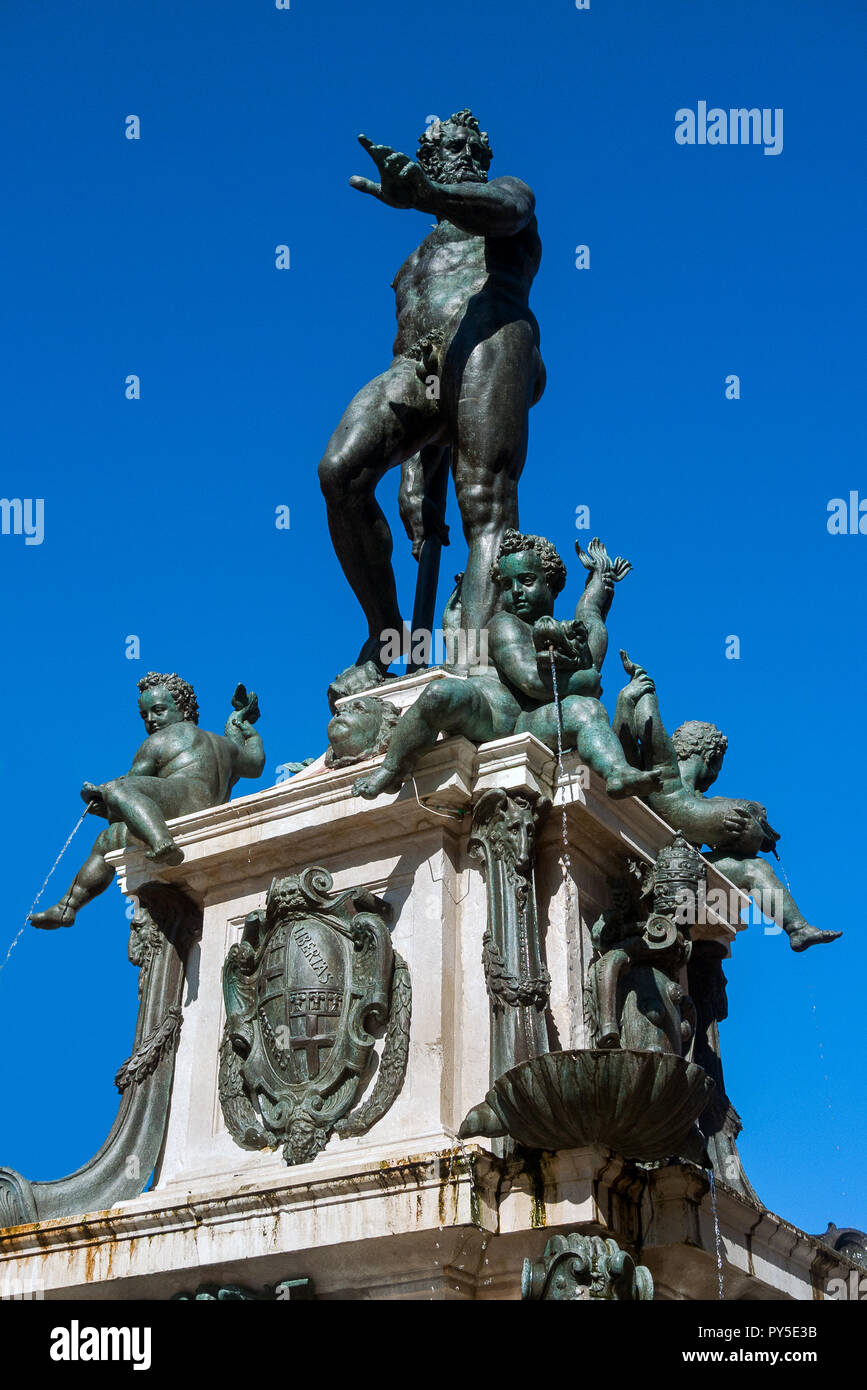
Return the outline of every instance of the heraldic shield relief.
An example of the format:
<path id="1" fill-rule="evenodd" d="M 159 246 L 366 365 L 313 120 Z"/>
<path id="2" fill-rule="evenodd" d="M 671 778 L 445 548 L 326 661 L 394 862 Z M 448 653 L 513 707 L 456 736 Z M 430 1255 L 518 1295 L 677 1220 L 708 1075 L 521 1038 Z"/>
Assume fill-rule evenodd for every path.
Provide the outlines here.
<path id="1" fill-rule="evenodd" d="M 391 945 L 389 905 L 364 889 L 331 894 L 332 876 L 322 867 L 312 867 L 272 881 L 265 909 L 247 916 L 241 941 L 230 948 L 223 970 L 226 1021 L 221 1047 L 219 1094 L 226 1124 L 236 1143 L 247 1149 L 266 1149 L 282 1144 L 287 1164 L 312 1161 L 335 1132 L 344 1137 L 364 1133 L 390 1108 L 403 1083 L 408 1053 L 411 995 L 408 967 Z M 366 1101 L 349 1114 L 375 1067 L 374 1044 L 385 1028 L 385 1040 L 376 1080 Z"/>

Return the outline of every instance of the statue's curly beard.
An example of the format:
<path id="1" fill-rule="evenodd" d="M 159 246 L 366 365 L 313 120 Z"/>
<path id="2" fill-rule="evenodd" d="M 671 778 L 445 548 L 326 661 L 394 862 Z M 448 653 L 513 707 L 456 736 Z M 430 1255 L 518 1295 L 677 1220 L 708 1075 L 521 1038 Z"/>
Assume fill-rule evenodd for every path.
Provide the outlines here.
<path id="1" fill-rule="evenodd" d="M 474 160 L 469 160 L 461 156 L 448 156 L 434 149 L 427 152 L 425 158 L 420 161 L 428 177 L 435 182 L 448 185 L 470 182 L 487 182 L 487 172 L 483 166 Z"/>

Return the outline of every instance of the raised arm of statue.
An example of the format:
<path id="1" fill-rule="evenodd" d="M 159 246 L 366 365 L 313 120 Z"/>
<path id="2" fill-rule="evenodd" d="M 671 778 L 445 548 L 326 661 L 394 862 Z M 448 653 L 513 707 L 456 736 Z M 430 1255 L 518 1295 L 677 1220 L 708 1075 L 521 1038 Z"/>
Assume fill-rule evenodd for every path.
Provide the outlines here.
<path id="1" fill-rule="evenodd" d="M 504 237 L 515 235 L 526 227 L 534 214 L 535 202 L 532 190 L 519 179 L 507 176 L 489 182 L 441 183 L 430 178 L 418 162 L 386 145 L 377 145 L 362 134 L 357 139 L 373 160 L 380 175 L 380 183 L 355 174 L 350 180 L 351 186 L 374 197 L 392 207 L 422 211 L 445 219 L 473 235 Z M 469 155 L 480 160 L 486 159 L 485 147 L 478 133 L 461 131 L 450 127 L 444 129 L 442 138 L 445 156 L 459 160 L 465 145 L 470 145 Z"/>

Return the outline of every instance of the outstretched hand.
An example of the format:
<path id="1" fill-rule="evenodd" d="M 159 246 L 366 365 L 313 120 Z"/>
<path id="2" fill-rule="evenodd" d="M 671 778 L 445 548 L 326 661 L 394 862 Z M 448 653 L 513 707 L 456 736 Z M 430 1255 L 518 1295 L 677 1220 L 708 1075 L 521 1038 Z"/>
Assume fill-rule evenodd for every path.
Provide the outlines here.
<path id="1" fill-rule="evenodd" d="M 231 727 L 238 730 L 245 740 L 254 735 L 255 731 L 252 726 L 258 721 L 260 714 L 257 696 L 255 692 L 248 693 L 244 684 L 238 684 L 232 697 L 233 713 L 227 721 L 225 732 L 227 736 Z"/>
<path id="2" fill-rule="evenodd" d="M 402 209 L 415 208 L 422 210 L 429 205 L 433 187 L 420 165 L 408 156 L 386 145 L 377 145 L 362 133 L 357 139 L 373 160 L 381 176 L 381 183 L 376 182 L 362 176 L 355 175 L 350 178 L 350 183 L 353 188 L 375 197 L 389 206 Z"/>

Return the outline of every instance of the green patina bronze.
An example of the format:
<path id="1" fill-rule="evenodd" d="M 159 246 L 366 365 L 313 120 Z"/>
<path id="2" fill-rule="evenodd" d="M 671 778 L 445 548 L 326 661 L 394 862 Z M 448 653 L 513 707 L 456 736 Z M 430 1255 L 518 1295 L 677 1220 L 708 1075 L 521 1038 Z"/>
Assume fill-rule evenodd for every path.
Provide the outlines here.
<path id="1" fill-rule="evenodd" d="M 689 720 L 669 735 L 662 721 L 655 685 L 644 669 L 620 652 L 629 681 L 619 694 L 613 724 L 632 765 L 657 773 L 660 786 L 641 793 L 652 809 L 696 846 L 710 846 L 709 860 L 737 887 L 767 903 L 778 903 L 780 923 L 796 953 L 836 939 L 843 933 L 816 928 L 806 921 L 796 902 L 767 860 L 758 857 L 761 852 L 773 851 L 779 836 L 768 823 L 766 808 L 758 802 L 705 795 L 720 773 L 728 739 L 712 724 Z"/>
<path id="2" fill-rule="evenodd" d="M 399 716 L 398 708 L 386 700 L 370 695 L 365 695 L 342 704 L 329 722 L 326 732 L 330 743 L 325 757 L 326 767 L 341 768 L 384 753 Z"/>
<path id="3" fill-rule="evenodd" d="M 408 1055 L 412 989 L 406 962 L 391 948 L 391 907 L 363 888 L 332 894 L 332 875 L 315 865 L 272 881 L 265 909 L 247 915 L 241 941 L 230 948 L 222 971 L 226 1020 L 220 1054 L 219 1094 L 226 1126 L 238 1146 L 256 1151 L 281 1145 L 287 1164 L 311 1163 L 335 1132 L 344 1138 L 364 1133 L 388 1111 L 403 1085 Z M 366 1100 L 353 1111 L 361 1086 L 372 1068 L 375 1037 L 370 1028 L 386 1026 L 385 1042 L 375 1084 Z"/>
<path id="4" fill-rule="evenodd" d="M 534 1261 L 525 1259 L 522 1271 L 522 1300 L 537 1301 L 651 1301 L 653 1297 L 653 1279 L 649 1269 L 636 1263 L 613 1239 L 573 1232 L 554 1236 L 547 1243 L 542 1257 Z"/>
<path id="5" fill-rule="evenodd" d="M 419 210 L 437 223 L 395 276 L 397 331 L 391 365 L 359 391 L 347 408 L 318 466 L 334 550 L 367 620 L 370 633 L 355 662 L 383 670 L 382 633 L 403 631 L 391 560 L 392 540 L 386 519 L 375 498 L 375 488 L 388 469 L 403 467 L 400 513 L 420 563 L 420 579 L 426 595 L 416 613 L 429 610 L 437 573 L 428 556 L 447 539 L 443 521 L 445 451 L 449 459 L 469 554 L 463 584 L 463 627 L 481 632 L 493 612 L 495 597 L 490 569 L 505 530 L 517 524 L 517 486 L 526 456 L 528 412 L 544 390 L 545 375 L 539 349 L 539 328 L 527 300 L 542 255 L 531 188 L 509 175 L 488 181 L 492 146 L 467 108 L 431 125 L 420 138 L 417 159 L 359 137 L 378 170 L 379 182 L 356 176 L 350 184 L 391 208 Z M 356 679 L 344 673 L 341 694 L 361 688 Z"/>
<path id="6" fill-rule="evenodd" d="M 71 926 L 79 910 L 108 887 L 115 874 L 105 861 L 105 854 L 137 840 L 146 846 L 146 858 L 158 864 L 175 865 L 183 862 L 183 853 L 168 831 L 167 820 L 226 802 L 239 777 L 260 777 L 266 761 L 261 739 L 252 726 L 259 717 L 257 697 L 239 684 L 233 697 L 233 710 L 222 737 L 198 728 L 198 705 L 193 687 L 174 674 L 149 672 L 139 683 L 139 709 L 148 736 L 138 749 L 129 772 L 99 786 L 86 781 L 80 794 L 92 813 L 110 822 L 97 838 L 90 855 L 59 903 L 30 917 L 34 926 L 45 929 Z"/>
<path id="7" fill-rule="evenodd" d="M 131 1054 L 118 1069 L 114 1080 L 121 1097 L 115 1121 L 102 1147 L 82 1168 L 64 1178 L 32 1182 L 11 1168 L 0 1168 L 0 1228 L 103 1210 L 142 1193 L 159 1158 L 166 1132 L 177 1045 L 181 1029 L 185 962 L 191 945 L 202 929 L 202 910 L 174 886 L 153 881 L 137 889 L 137 907 L 130 926 L 129 959 L 139 970 L 139 1009 Z"/>
<path id="8" fill-rule="evenodd" d="M 614 907 L 602 914 L 590 932 L 595 954 L 588 971 L 588 1015 L 592 1029 L 592 1046 L 599 1049 L 631 1048 L 691 1057 L 696 1018 L 694 1005 L 679 983 L 682 969 L 690 957 L 692 943 L 677 923 L 678 908 L 685 893 L 695 900 L 706 875 L 704 860 L 680 835 L 643 873 L 633 864 L 633 876 L 613 885 Z"/>
<path id="9" fill-rule="evenodd" d="M 566 568 L 554 546 L 544 538 L 508 530 L 499 548 L 491 574 L 500 605 L 488 627 L 488 667 L 468 677 L 452 677 L 432 682 L 397 723 L 381 767 L 355 784 L 356 794 L 368 798 L 399 789 L 421 754 L 432 747 L 440 733 L 464 736 L 477 744 L 526 730 L 556 749 L 558 712 L 555 702 L 555 680 L 559 694 L 564 748 L 576 748 L 583 759 L 605 779 L 609 796 L 624 797 L 656 789 L 661 783 L 656 772 L 636 770 L 628 762 L 601 703 L 601 669 L 609 642 L 605 622 L 612 603 L 615 585 L 632 567 L 619 557 L 612 562 L 600 540 L 593 539 L 586 554 L 578 545 L 577 552 L 589 574 L 573 620 L 562 622 L 553 618 L 554 600 L 565 584 Z"/>

